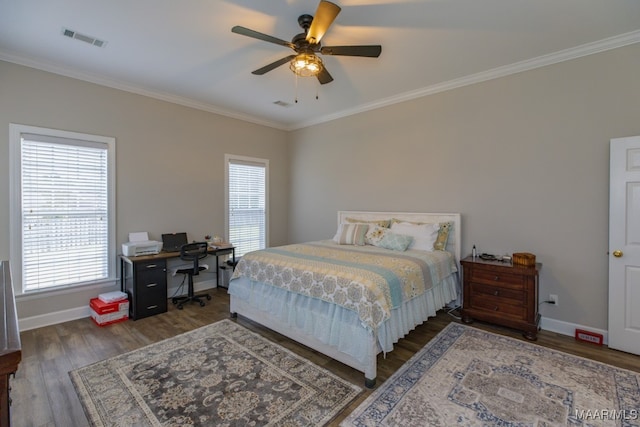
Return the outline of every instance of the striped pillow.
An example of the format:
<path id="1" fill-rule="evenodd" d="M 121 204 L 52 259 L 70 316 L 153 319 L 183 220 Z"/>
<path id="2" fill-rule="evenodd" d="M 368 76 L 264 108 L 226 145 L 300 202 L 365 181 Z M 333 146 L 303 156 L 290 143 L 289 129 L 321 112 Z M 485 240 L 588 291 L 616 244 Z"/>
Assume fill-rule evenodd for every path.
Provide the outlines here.
<path id="1" fill-rule="evenodd" d="M 333 240 L 337 243 L 343 245 L 356 245 L 361 246 L 365 245 L 365 236 L 368 229 L 370 225 L 364 224 L 355 223 L 353 224 L 340 224 L 337 232 Z"/>

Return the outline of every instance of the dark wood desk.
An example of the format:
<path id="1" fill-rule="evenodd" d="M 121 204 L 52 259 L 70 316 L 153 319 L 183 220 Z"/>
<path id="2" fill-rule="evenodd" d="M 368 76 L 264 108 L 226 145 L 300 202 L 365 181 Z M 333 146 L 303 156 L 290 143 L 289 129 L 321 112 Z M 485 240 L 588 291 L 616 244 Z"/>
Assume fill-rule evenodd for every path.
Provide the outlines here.
<path id="1" fill-rule="evenodd" d="M 0 321 L 0 426 L 10 426 L 10 408 L 11 400 L 9 395 L 10 389 L 10 376 L 14 375 L 21 360 L 21 344 L 18 325 L 17 314 L 8 261 L 2 261 L 0 265 L 0 304 L 2 308 L 2 315 Z"/>
<path id="2" fill-rule="evenodd" d="M 167 260 L 181 257 L 179 252 L 163 252 L 154 255 L 134 256 L 120 256 L 121 274 L 121 291 L 127 293 L 129 298 L 129 317 L 135 320 L 147 317 L 167 311 Z M 208 253 L 216 258 L 216 285 L 220 287 L 219 257 L 231 254 L 233 263 L 235 266 L 235 247 L 230 244 L 221 244 L 214 247 L 209 247 Z"/>

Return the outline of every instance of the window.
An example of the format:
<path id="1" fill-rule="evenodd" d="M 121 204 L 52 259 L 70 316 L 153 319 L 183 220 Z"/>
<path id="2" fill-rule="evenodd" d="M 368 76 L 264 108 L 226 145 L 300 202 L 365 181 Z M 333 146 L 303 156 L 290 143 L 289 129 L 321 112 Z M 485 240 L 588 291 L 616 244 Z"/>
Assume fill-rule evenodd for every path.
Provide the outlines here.
<path id="1" fill-rule="evenodd" d="M 228 241 L 234 244 L 237 256 L 241 256 L 248 252 L 265 248 L 267 244 L 267 234 L 268 214 L 267 210 L 268 178 L 268 160 L 226 155 L 225 157 L 227 173 L 227 207 Z"/>
<path id="2" fill-rule="evenodd" d="M 20 285 L 23 293 L 115 280 L 115 226 L 114 203 L 115 139 L 63 131 L 10 124 L 12 169 L 11 250 L 14 277 Z"/>

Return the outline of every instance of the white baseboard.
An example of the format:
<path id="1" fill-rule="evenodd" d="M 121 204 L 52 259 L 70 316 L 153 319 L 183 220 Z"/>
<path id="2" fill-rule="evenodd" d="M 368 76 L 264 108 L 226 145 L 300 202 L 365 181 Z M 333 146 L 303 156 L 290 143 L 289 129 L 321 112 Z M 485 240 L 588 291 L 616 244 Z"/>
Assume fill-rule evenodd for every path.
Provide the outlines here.
<path id="1" fill-rule="evenodd" d="M 608 331 L 591 327 L 558 320 L 550 318 L 542 317 L 540 324 L 541 329 L 544 330 L 574 337 L 576 329 L 581 329 L 598 333 L 603 335 L 603 344 L 608 346 Z"/>
<path id="2" fill-rule="evenodd" d="M 89 317 L 90 313 L 89 305 L 44 314 L 18 319 L 19 329 L 20 332 L 74 320 Z M 216 287 L 216 279 L 197 282 L 194 286 L 194 292 L 196 293 Z M 168 288 L 168 298 L 171 298 L 179 287 Z"/>
<path id="3" fill-rule="evenodd" d="M 24 318 L 18 319 L 19 328 L 20 332 L 65 322 L 82 318 L 89 317 L 90 315 L 90 310 L 88 304 L 86 306 L 78 307 L 60 311 Z"/>

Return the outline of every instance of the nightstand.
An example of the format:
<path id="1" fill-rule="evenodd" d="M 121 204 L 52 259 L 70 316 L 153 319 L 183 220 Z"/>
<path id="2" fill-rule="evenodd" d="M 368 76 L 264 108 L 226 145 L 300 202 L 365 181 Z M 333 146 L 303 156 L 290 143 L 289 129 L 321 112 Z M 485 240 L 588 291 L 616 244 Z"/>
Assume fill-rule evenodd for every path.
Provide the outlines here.
<path id="1" fill-rule="evenodd" d="M 536 340 L 539 327 L 540 316 L 538 312 L 538 275 L 542 266 L 539 262 L 533 267 L 523 267 L 497 261 L 485 261 L 478 258 L 468 257 L 461 261 L 463 269 L 463 300 L 462 321 L 469 324 L 475 320 L 484 321 L 516 329 L 522 330 L 524 337 L 530 340 Z"/>

